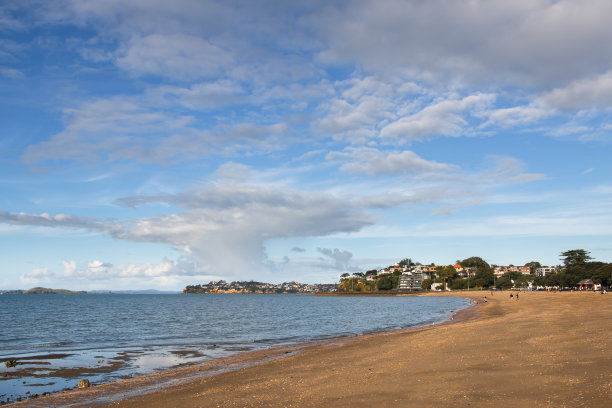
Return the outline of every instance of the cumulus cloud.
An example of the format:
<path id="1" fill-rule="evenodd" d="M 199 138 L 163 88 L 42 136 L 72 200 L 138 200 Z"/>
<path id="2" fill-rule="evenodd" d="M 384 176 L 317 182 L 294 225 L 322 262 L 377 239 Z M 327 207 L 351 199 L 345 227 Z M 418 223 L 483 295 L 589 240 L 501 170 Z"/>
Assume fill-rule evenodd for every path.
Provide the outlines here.
<path id="1" fill-rule="evenodd" d="M 436 102 L 415 113 L 403 117 L 383 127 L 380 132 L 380 137 L 384 139 L 392 139 L 404 141 L 421 141 L 440 136 L 460 136 L 469 123 L 464 115 L 472 112 L 477 114 L 496 99 L 493 94 L 476 94 L 460 98 L 452 98 Z"/>
<path id="2" fill-rule="evenodd" d="M 47 268 L 35 268 L 30 271 L 25 273 L 26 274 L 21 275 L 20 280 L 25 284 L 37 284 L 49 282 L 55 275 L 54 273 Z"/>
<path id="3" fill-rule="evenodd" d="M 0 212 L 0 222 L 18 225 L 38 225 L 54 227 L 82 228 L 129 241 L 162 243 L 178 246 L 188 246 L 194 258 L 214 274 L 227 273 L 244 273 L 255 270 L 269 270 L 264 244 L 266 240 L 274 238 L 320 236 L 343 232 L 353 232 L 373 223 L 373 219 L 357 203 L 327 194 L 295 191 L 268 186 L 228 184 L 208 186 L 202 189 L 172 195 L 131 197 L 121 200 L 122 204 L 134 207 L 153 202 L 161 202 L 184 208 L 185 211 L 167 215 L 129 220 L 103 220 L 63 215 L 52 216 L 48 214 L 36 215 Z M 104 273 L 109 269 L 108 265 L 93 263 L 80 271 L 71 264 L 65 265 L 66 271 L 94 276 Z"/>
<path id="4" fill-rule="evenodd" d="M 316 122 L 316 128 L 324 132 L 335 136 L 361 142 L 375 136 L 382 120 L 393 118 L 396 107 L 395 98 L 399 98 L 398 91 L 392 84 L 373 77 L 369 76 L 362 78 L 352 78 L 335 84 L 336 97 L 327 102 L 323 101 L 320 106 L 324 116 Z"/>
<path id="5" fill-rule="evenodd" d="M 488 114 L 488 120 L 480 126 L 485 127 L 490 125 L 511 126 L 528 124 L 547 117 L 554 114 L 554 110 L 550 108 L 545 108 L 541 106 L 537 102 L 526 106 L 518 106 L 507 108 L 492 109 Z"/>
<path id="6" fill-rule="evenodd" d="M 390 118 L 389 110 L 394 107 L 388 99 L 374 96 L 366 96 L 355 103 L 350 103 L 344 100 L 335 100 L 328 108 L 329 114 L 318 122 L 318 127 L 325 132 L 359 141 L 364 141 L 374 136 L 377 123 L 384 118 Z"/>
<path id="7" fill-rule="evenodd" d="M 335 268 L 340 270 L 344 270 L 348 269 L 350 260 L 353 256 L 353 254 L 347 251 L 342 251 L 337 248 L 333 249 L 327 248 L 317 248 L 318 252 L 319 252 L 327 257 L 332 259 L 335 263 Z"/>
<path id="8" fill-rule="evenodd" d="M 342 152 L 331 152 L 326 156 L 328 160 L 335 161 L 346 162 L 341 167 L 342 170 L 358 173 L 374 175 L 401 174 L 419 174 L 427 172 L 446 172 L 454 167 L 446 164 L 424 160 L 412 151 L 400 151 L 384 152 L 377 149 L 376 148 L 347 148 Z"/>

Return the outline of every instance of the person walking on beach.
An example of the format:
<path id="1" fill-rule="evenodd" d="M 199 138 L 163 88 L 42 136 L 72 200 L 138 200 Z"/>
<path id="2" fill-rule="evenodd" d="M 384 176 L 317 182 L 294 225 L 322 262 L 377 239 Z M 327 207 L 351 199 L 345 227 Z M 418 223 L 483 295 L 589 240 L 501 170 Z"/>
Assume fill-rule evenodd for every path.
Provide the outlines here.
<path id="1" fill-rule="evenodd" d="M 517 293 L 516 296 L 516 300 L 519 300 L 519 293 Z"/>
<path id="2" fill-rule="evenodd" d="M 483 300 L 485 304 L 486 303 L 488 302 L 488 301 L 486 296 L 485 295 Z"/>
<path id="3" fill-rule="evenodd" d="M 510 299 L 513 299 L 513 295 L 514 294 L 510 293 Z"/>

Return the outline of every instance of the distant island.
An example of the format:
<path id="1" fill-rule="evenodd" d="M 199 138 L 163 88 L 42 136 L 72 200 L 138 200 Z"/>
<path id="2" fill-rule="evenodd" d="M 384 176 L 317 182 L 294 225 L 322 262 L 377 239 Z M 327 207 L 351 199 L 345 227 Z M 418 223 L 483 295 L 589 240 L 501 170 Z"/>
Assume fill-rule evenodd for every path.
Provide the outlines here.
<path id="1" fill-rule="evenodd" d="M 73 291 L 65 289 L 55 289 L 40 287 L 35 287 L 28 290 L 16 290 L 0 291 L 0 293 L 5 294 L 58 294 L 62 295 L 69 294 L 86 294 L 86 291 Z"/>
<path id="2" fill-rule="evenodd" d="M 337 291 L 337 284 L 306 284 L 294 282 L 287 282 L 279 284 L 275 284 L 252 281 L 238 281 L 229 283 L 223 280 L 212 281 L 207 284 L 189 285 L 184 288 L 183 294 L 279 294 L 302 293 L 331 293 Z"/>

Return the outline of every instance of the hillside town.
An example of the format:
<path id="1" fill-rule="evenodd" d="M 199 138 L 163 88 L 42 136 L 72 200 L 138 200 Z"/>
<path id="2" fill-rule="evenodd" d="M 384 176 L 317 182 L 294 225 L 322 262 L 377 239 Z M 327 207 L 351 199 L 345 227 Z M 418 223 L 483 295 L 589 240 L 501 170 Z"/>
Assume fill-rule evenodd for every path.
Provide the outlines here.
<path id="1" fill-rule="evenodd" d="M 475 278 L 479 270 L 478 266 L 464 266 L 459 263 L 447 266 L 413 264 L 409 262 L 397 263 L 391 266 L 378 270 L 371 270 L 364 273 L 355 273 L 352 277 L 347 273 L 341 275 L 341 282 L 349 282 L 353 285 L 353 289 L 348 291 L 355 291 L 354 283 L 351 279 L 362 279 L 370 283 L 383 282 L 377 288 L 381 290 L 381 286 L 390 286 L 384 284 L 386 279 L 391 281 L 391 286 L 401 291 L 414 291 L 427 290 L 440 291 L 445 290 L 450 291 L 452 287 L 436 281 L 450 278 L 457 279 L 465 279 L 465 283 L 469 286 L 469 279 Z M 523 266 L 513 266 L 515 265 L 487 267 L 487 269 L 491 269 L 494 280 L 499 278 L 508 273 L 518 273 L 525 276 L 543 277 L 555 273 L 560 270 L 559 266 L 535 266 L 528 264 Z M 528 289 L 533 289 L 534 282 L 532 281 L 528 283 Z M 393 277 L 398 277 L 395 285 Z M 343 287 L 349 286 L 346 283 Z M 481 271 L 485 270 L 481 266 Z"/>
<path id="2" fill-rule="evenodd" d="M 253 281 L 245 281 L 227 282 L 223 280 L 213 281 L 206 284 L 194 285 L 186 286 L 183 291 L 184 294 L 276 294 L 299 293 L 329 293 L 337 291 L 337 284 L 306 284 L 294 282 L 286 282 L 279 284 L 266 283 Z"/>
<path id="3" fill-rule="evenodd" d="M 490 265 L 480 257 L 470 257 L 450 265 L 424 265 L 407 258 L 389 267 L 350 274 L 344 272 L 340 277 L 339 292 L 368 292 L 386 290 L 409 291 L 440 291 L 484 289 L 563 290 L 601 290 L 612 285 L 612 264 L 593 261 L 588 251 L 579 249 L 561 252 L 562 264 L 554 266 L 545 266 L 535 261 L 520 265 Z"/>
<path id="4" fill-rule="evenodd" d="M 407 258 L 387 267 L 349 274 L 348 272 L 341 274 L 339 284 L 308 284 L 293 282 L 277 284 L 249 281 L 227 282 L 223 280 L 213 281 L 206 284 L 191 285 L 184 288 L 183 294 L 258 294 L 291 293 L 331 294 L 354 293 L 409 293 L 423 291 L 443 291 L 485 289 L 490 290 L 602 290 L 612 285 L 612 263 L 592 261 L 588 251 L 579 249 L 566 251 L 561 254 L 562 264 L 554 266 L 545 266 L 535 261 L 520 265 L 490 265 L 480 257 L 470 257 L 450 265 L 425 265 Z"/>

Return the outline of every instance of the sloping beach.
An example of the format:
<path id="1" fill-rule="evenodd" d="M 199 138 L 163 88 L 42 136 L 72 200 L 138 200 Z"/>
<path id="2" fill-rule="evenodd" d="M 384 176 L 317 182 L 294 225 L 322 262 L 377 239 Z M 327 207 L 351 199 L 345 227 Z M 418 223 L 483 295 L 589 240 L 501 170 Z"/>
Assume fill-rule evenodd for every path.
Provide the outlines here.
<path id="1" fill-rule="evenodd" d="M 479 304 L 459 314 L 450 323 L 413 330 L 363 336 L 346 341 L 292 349 L 278 349 L 241 355 L 222 361 L 209 362 L 201 367 L 192 367 L 19 403 L 14 406 L 91 406 L 103 404 L 114 407 L 240 407 L 257 406 L 274 407 L 307 406 L 362 407 L 381 406 L 452 406 L 607 407 L 612 404 L 611 338 L 612 330 L 612 299 L 609 294 L 571 292 L 551 293 L 521 293 L 519 300 L 509 298 L 509 292 L 456 293 L 452 296 L 474 297 Z M 175 380 L 175 386 L 157 387 Z M 481 299 L 486 295 L 489 301 L 485 304 Z M 239 369 L 225 370 L 226 365 Z M 201 372 L 211 372 L 203 378 Z M 104 396 L 119 400 L 111 401 Z"/>

